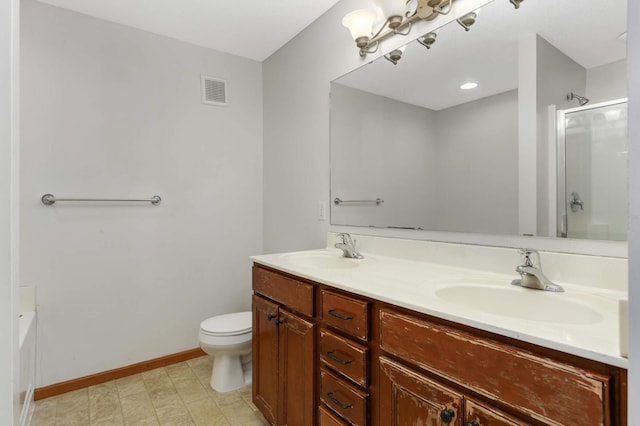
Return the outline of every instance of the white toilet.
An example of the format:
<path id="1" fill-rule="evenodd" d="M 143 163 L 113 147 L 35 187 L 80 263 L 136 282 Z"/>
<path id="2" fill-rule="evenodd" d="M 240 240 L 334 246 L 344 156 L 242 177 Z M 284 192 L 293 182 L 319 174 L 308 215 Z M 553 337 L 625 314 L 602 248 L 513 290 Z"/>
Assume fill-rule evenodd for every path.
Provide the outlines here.
<path id="1" fill-rule="evenodd" d="M 212 388 L 219 392 L 229 392 L 243 387 L 251 383 L 252 320 L 252 312 L 248 311 L 216 316 L 202 321 L 200 325 L 199 338 L 200 348 L 214 359 L 212 375 L 210 383 Z"/>

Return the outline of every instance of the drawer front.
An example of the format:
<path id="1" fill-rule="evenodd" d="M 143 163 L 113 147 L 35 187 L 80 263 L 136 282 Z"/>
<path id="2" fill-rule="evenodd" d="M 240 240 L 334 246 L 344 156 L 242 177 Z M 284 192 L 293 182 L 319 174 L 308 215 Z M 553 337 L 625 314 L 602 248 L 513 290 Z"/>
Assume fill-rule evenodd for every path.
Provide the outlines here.
<path id="1" fill-rule="evenodd" d="M 325 290 L 321 290 L 322 319 L 325 323 L 363 340 L 368 340 L 369 334 L 369 303 L 364 301 L 341 295 Z"/>
<path id="2" fill-rule="evenodd" d="M 537 420 L 554 424 L 565 424 L 569 420 L 573 424 L 584 426 L 608 424 L 608 405 L 610 400 L 610 378 L 546 358 L 509 346 L 411 316 L 381 308 L 379 317 L 381 349 L 395 355 L 468 388 L 491 399 L 511 405 Z"/>
<path id="3" fill-rule="evenodd" d="M 320 397 L 321 401 L 342 417 L 355 426 L 362 426 L 366 425 L 368 406 L 368 394 L 358 389 L 337 377 L 325 369 L 321 369 L 321 378 Z"/>
<path id="4" fill-rule="evenodd" d="M 320 358 L 321 362 L 363 387 L 366 387 L 368 383 L 368 355 L 369 351 L 366 347 L 356 343 L 325 329 L 321 329 L 319 342 Z"/>
<path id="5" fill-rule="evenodd" d="M 312 284 L 304 283 L 254 265 L 253 270 L 253 290 L 257 293 L 261 294 L 286 306 L 290 309 L 301 313 L 309 317 L 313 317 L 313 301 L 314 287 Z"/>
<path id="6" fill-rule="evenodd" d="M 329 409 L 325 406 L 320 406 L 318 410 L 319 426 L 347 426 L 349 425 L 345 422 Z"/>
<path id="7" fill-rule="evenodd" d="M 489 407 L 472 399 L 465 398 L 465 425 L 469 424 L 475 426 L 530 426 L 530 424 L 515 418 L 492 407 Z"/>

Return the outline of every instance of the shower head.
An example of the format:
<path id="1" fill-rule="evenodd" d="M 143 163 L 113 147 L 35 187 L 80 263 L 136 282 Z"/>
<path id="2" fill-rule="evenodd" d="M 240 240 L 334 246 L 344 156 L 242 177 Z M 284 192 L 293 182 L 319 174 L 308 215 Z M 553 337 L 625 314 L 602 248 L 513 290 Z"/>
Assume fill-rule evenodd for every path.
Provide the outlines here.
<path id="1" fill-rule="evenodd" d="M 578 100 L 580 106 L 582 106 L 586 105 L 589 101 L 589 99 L 585 97 L 578 95 L 572 92 L 569 94 L 567 94 L 567 100 L 570 101 L 574 100 L 574 99 Z"/>

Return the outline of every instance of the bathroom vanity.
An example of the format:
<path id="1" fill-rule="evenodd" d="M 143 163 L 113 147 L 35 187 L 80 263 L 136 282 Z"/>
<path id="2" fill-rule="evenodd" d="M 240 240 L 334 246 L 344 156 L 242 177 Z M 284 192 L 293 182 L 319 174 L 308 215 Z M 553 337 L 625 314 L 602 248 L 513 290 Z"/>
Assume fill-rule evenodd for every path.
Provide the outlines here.
<path id="1" fill-rule="evenodd" d="M 361 260 L 341 258 L 340 250 L 322 250 L 253 257 L 253 401 L 273 425 L 465 425 L 626 425 L 626 360 L 617 354 L 615 298 L 621 295 L 614 290 L 586 289 L 568 285 L 566 294 L 553 294 L 510 286 L 508 277 L 497 273 L 372 254 Z M 505 310 L 494 313 L 487 312 L 484 293 L 497 295 Z M 507 257 L 508 249 L 496 249 L 495 258 Z M 466 293 L 480 306 L 478 310 L 467 304 Z M 608 328 L 615 337 L 600 334 Z M 564 311 L 550 312 L 554 307 Z"/>

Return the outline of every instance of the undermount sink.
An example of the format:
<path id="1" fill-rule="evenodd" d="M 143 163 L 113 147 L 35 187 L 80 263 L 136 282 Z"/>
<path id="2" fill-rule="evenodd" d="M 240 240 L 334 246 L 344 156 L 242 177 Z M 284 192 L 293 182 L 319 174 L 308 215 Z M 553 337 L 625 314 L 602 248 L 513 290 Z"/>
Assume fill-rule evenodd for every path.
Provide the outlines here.
<path id="1" fill-rule="evenodd" d="M 356 259 L 352 259 L 343 257 L 338 254 L 316 252 L 314 253 L 295 253 L 284 256 L 286 260 L 295 265 L 301 267 L 320 269 L 348 269 L 358 267 L 360 261 Z"/>
<path id="2" fill-rule="evenodd" d="M 596 309 L 570 299 L 566 293 L 553 293 L 544 291 L 512 287 L 505 283 L 505 287 L 476 285 L 451 285 L 438 289 L 435 293 L 438 298 L 452 304 L 472 310 L 518 319 L 543 322 L 582 325 L 598 323 L 604 320 L 602 316 Z"/>

